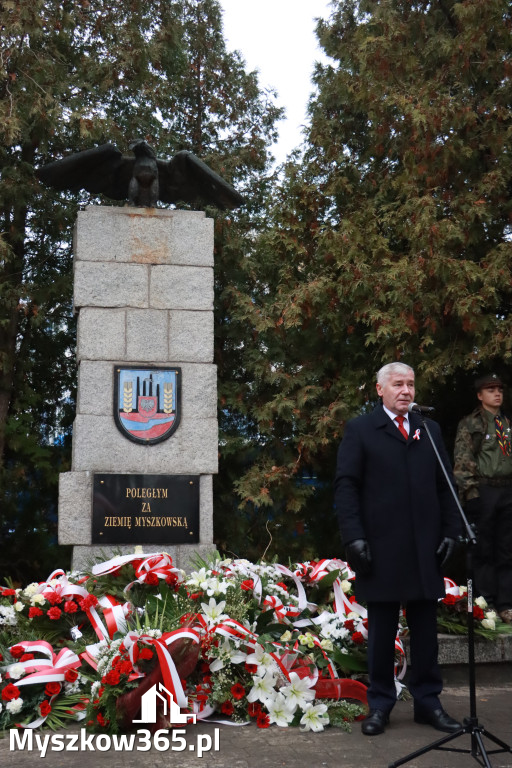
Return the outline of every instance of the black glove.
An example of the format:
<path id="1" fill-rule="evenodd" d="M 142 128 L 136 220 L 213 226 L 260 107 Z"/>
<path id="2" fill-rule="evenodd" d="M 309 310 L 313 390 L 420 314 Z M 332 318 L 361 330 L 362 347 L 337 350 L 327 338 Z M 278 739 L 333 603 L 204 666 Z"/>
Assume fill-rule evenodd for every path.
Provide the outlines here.
<path id="1" fill-rule="evenodd" d="M 445 536 L 441 542 L 436 552 L 440 567 L 443 567 L 453 553 L 455 549 L 456 543 L 454 539 Z"/>
<path id="2" fill-rule="evenodd" d="M 365 539 L 356 539 L 347 544 L 345 548 L 347 560 L 352 569 L 359 575 L 366 575 L 370 572 L 372 559 L 368 543 Z"/>

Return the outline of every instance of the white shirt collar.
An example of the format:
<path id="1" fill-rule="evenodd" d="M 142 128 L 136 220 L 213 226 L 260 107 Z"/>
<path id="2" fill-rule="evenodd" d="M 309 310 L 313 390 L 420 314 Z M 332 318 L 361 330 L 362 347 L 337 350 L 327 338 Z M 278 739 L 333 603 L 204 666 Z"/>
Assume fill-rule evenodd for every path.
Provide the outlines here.
<path id="1" fill-rule="evenodd" d="M 396 426 L 396 424 L 395 420 L 397 416 L 397 414 L 396 414 L 391 411 L 385 406 L 383 404 L 383 408 L 386 413 Z M 403 415 L 404 421 L 403 423 L 406 430 L 409 431 L 409 424 L 408 413 L 404 414 Z"/>

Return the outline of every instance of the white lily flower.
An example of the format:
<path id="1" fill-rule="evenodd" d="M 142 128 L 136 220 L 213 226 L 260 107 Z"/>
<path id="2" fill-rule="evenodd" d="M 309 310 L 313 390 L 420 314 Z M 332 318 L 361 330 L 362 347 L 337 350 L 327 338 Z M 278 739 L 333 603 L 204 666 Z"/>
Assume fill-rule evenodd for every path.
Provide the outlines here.
<path id="1" fill-rule="evenodd" d="M 304 713 L 300 721 L 301 725 L 305 727 L 301 728 L 302 731 L 307 731 L 311 730 L 315 732 L 319 732 L 323 730 L 324 726 L 329 723 L 329 718 L 327 714 L 327 706 L 324 704 L 319 704 L 315 705 L 308 703 L 303 707 Z"/>
<path id="2" fill-rule="evenodd" d="M 251 702 L 259 701 L 265 705 L 269 699 L 273 698 L 275 692 L 274 688 L 276 683 L 276 679 L 270 671 L 266 671 L 263 676 L 257 675 L 253 676 L 253 686 L 247 697 L 248 702 L 253 703 Z"/>
<path id="3" fill-rule="evenodd" d="M 306 704 L 315 698 L 315 691 L 310 689 L 315 685 L 315 679 L 308 677 L 300 678 L 298 674 L 294 672 L 290 672 L 290 683 L 280 688 L 280 691 L 289 699 L 290 703 L 303 709 L 304 709 Z"/>
<path id="4" fill-rule="evenodd" d="M 292 722 L 296 708 L 282 693 L 278 692 L 273 699 L 268 699 L 265 705 L 270 717 L 270 722 L 282 727 L 287 727 Z"/>
<path id="5" fill-rule="evenodd" d="M 195 571 L 190 574 L 186 581 L 186 585 L 198 588 L 201 584 L 205 582 L 209 577 L 210 572 L 203 567 L 199 571 Z"/>
<path id="6" fill-rule="evenodd" d="M 204 614 L 208 620 L 209 623 L 214 624 L 219 621 L 228 617 L 223 612 L 227 601 L 222 601 L 217 603 L 215 599 L 212 597 L 209 602 L 209 604 L 201 603 L 201 605 Z"/>
<path id="7" fill-rule="evenodd" d="M 246 661 L 247 664 L 252 664 L 257 666 L 257 672 L 260 676 L 262 674 L 267 670 L 274 671 L 276 667 L 276 663 L 269 653 L 266 652 L 262 646 L 258 644 L 255 647 L 254 652 L 248 655 Z"/>
<path id="8" fill-rule="evenodd" d="M 231 644 L 228 638 L 224 638 L 221 645 L 219 647 L 219 655 L 210 665 L 210 671 L 215 672 L 223 668 L 227 663 L 234 664 L 243 662 L 246 660 L 247 654 L 235 646 Z"/>

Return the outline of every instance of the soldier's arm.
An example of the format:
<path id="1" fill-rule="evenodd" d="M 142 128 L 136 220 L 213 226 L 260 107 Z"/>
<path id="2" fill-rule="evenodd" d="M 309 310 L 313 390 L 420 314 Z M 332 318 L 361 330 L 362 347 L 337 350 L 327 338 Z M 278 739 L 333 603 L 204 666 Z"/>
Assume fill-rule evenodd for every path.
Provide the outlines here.
<path id="1" fill-rule="evenodd" d="M 478 487 L 478 469 L 473 447 L 472 437 L 465 420 L 463 419 L 458 426 L 455 443 L 454 456 L 454 474 L 462 501 L 468 501 L 479 496 Z"/>

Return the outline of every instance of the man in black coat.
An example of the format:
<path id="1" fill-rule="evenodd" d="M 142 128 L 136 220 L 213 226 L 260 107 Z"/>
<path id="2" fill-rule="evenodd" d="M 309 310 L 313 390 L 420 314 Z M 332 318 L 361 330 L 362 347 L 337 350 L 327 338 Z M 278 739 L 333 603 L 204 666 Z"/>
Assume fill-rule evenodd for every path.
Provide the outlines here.
<path id="1" fill-rule="evenodd" d="M 420 417 L 407 411 L 415 396 L 414 370 L 401 363 L 392 363 L 381 368 L 377 376 L 377 392 L 382 401 L 373 412 L 348 422 L 339 450 L 335 486 L 336 508 L 347 559 L 356 574 L 355 597 L 368 603 L 368 665 L 370 681 L 368 692 L 369 714 L 362 724 L 363 734 L 376 735 L 383 732 L 396 698 L 394 675 L 395 638 L 398 626 L 400 606 L 404 606 L 410 634 L 411 664 L 409 689 L 414 697 L 414 721 L 432 725 L 436 729 L 451 733 L 461 729 L 461 725 L 444 711 L 438 698 L 443 686 L 437 659 L 437 601 L 446 595 L 441 568 L 451 554 L 460 531 L 460 521 L 457 507 Z M 438 424 L 429 420 L 429 428 L 449 475 L 451 469 Z"/>

